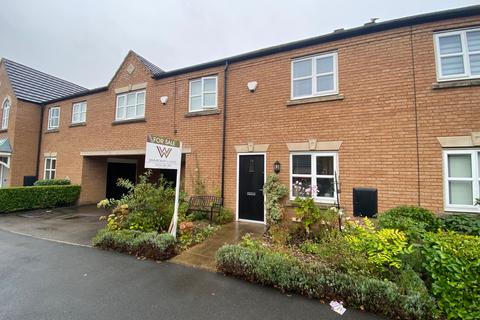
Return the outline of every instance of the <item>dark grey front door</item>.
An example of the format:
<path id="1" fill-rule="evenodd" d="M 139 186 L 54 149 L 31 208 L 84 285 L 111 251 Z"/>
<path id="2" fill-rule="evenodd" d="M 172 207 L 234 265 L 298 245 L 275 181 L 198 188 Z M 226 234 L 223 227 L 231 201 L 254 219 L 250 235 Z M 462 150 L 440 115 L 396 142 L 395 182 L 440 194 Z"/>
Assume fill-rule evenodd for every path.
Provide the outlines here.
<path id="1" fill-rule="evenodd" d="M 263 193 L 264 175 L 264 155 L 239 155 L 239 161 L 238 176 L 239 182 L 238 193 L 238 218 L 241 219 L 263 222 L 264 220 L 264 197 Z"/>

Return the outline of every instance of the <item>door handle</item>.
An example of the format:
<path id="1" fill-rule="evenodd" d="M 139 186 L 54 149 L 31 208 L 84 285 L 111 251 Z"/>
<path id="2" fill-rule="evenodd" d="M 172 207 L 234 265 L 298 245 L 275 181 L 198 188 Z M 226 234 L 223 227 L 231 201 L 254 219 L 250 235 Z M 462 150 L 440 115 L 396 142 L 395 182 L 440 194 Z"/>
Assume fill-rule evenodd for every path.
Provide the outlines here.
<path id="1" fill-rule="evenodd" d="M 247 196 L 254 196 L 257 194 L 254 192 L 247 192 Z"/>

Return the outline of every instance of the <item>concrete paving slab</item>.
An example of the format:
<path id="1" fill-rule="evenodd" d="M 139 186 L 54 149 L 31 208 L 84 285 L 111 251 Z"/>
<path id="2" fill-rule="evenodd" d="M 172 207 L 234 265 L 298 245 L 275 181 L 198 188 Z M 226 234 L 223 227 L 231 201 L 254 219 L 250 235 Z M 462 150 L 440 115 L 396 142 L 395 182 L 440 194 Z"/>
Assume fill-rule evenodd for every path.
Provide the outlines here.
<path id="1" fill-rule="evenodd" d="M 223 245 L 227 243 L 230 244 L 237 243 L 246 233 L 250 233 L 256 236 L 261 236 L 265 230 L 265 225 L 261 224 L 244 222 L 233 222 L 224 226 L 213 235 L 208 238 L 203 242 L 183 252 L 179 255 L 171 259 L 170 262 L 208 270 L 211 271 L 216 271 L 215 256 L 218 249 Z"/>

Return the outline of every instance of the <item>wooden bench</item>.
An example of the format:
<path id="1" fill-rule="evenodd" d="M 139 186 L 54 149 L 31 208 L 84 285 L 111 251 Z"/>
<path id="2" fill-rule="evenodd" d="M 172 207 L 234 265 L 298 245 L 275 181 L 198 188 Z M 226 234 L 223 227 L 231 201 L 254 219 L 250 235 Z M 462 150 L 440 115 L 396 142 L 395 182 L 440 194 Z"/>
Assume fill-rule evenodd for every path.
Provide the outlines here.
<path id="1" fill-rule="evenodd" d="M 213 218 L 213 212 L 218 213 L 222 205 L 222 198 L 215 196 L 204 195 L 200 196 L 191 196 L 189 200 L 189 205 L 187 213 L 196 212 L 205 212 L 210 214 L 210 220 L 214 219 Z"/>

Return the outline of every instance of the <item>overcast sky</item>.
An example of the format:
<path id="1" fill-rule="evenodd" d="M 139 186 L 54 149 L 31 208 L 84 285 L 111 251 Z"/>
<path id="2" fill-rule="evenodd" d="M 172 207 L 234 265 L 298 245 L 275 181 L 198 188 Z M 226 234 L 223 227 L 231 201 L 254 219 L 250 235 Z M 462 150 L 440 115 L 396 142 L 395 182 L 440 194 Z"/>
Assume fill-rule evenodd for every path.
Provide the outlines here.
<path id="1" fill-rule="evenodd" d="M 288 1 L 234 0 L 162 0 L 158 1 L 140 0 L 41 0 L 3 0 L 0 12 L 0 56 L 19 62 L 48 73 L 90 88 L 106 85 L 130 48 L 167 71 L 266 47 L 332 32 L 335 29 L 359 26 L 375 16 L 382 21 L 412 15 L 477 4 L 479 0 L 468 1 L 458 0 L 404 0 L 398 1 L 374 0 L 292 0 Z"/>

